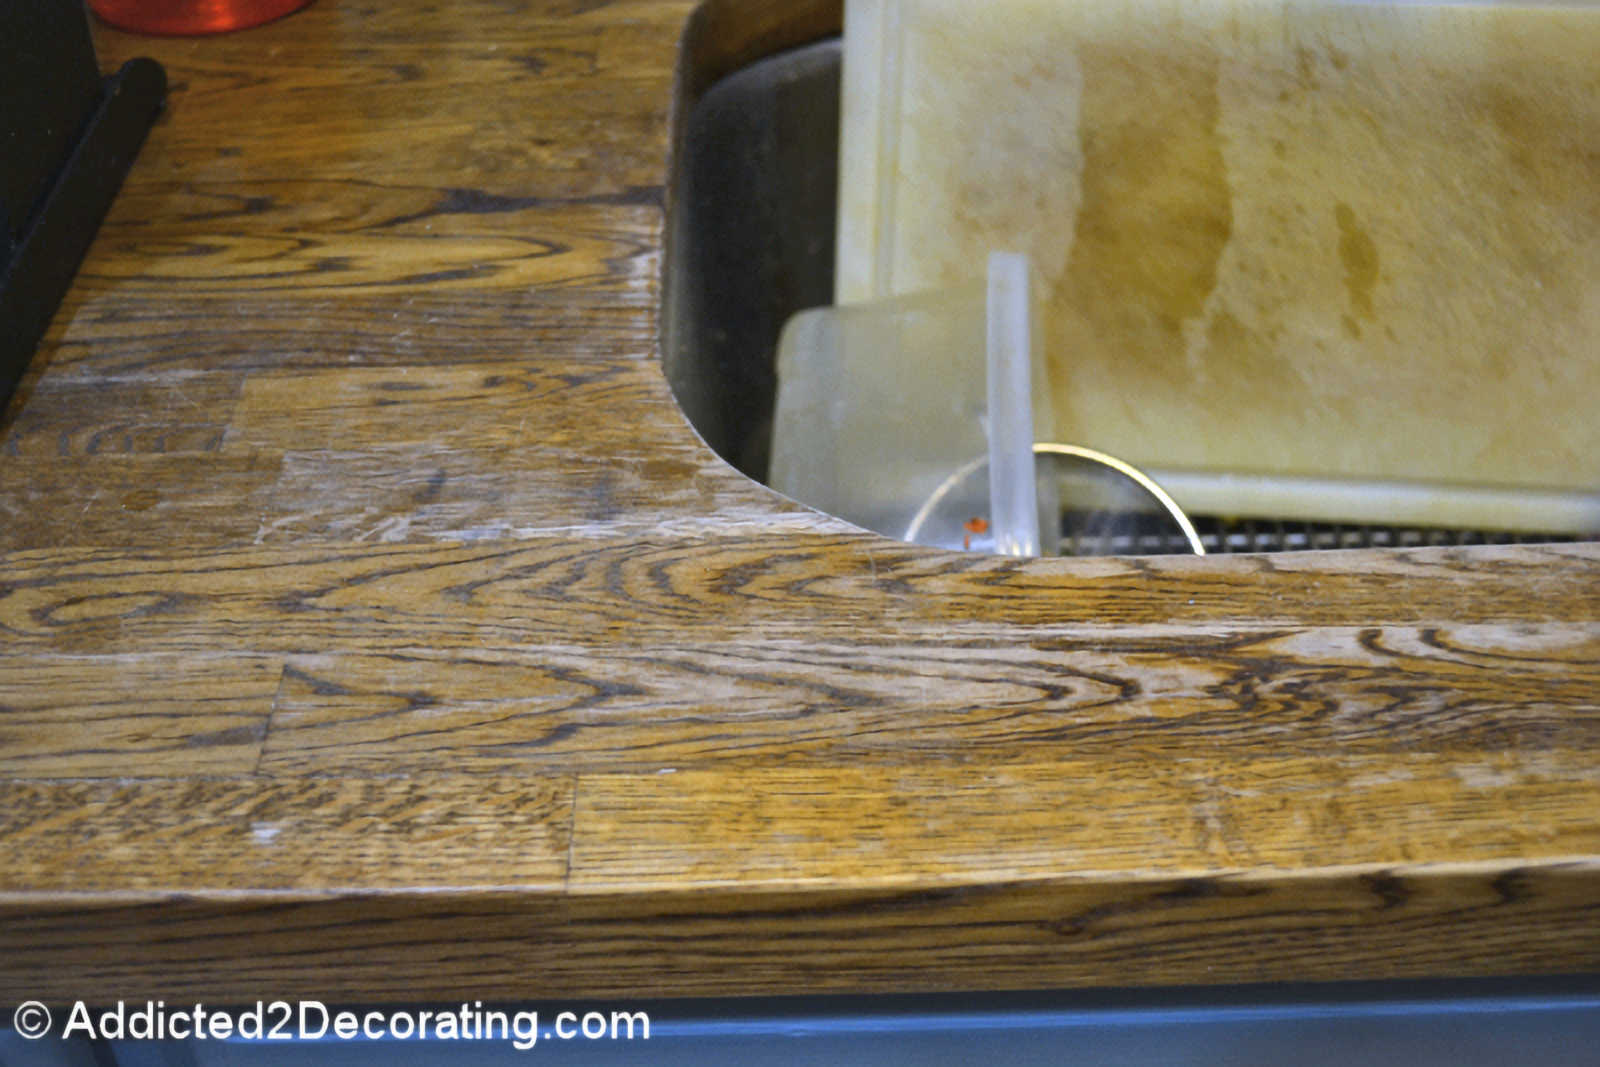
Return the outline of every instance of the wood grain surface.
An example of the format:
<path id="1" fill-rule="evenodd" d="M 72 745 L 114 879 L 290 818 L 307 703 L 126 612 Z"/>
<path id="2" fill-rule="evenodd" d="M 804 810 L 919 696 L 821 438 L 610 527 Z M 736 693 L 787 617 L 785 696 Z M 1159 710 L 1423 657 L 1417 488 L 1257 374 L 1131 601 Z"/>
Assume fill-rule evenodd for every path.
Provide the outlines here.
<path id="1" fill-rule="evenodd" d="M 322 0 L 283 21 L 228 37 L 148 40 L 97 29 L 102 66 L 147 53 L 167 65 L 173 93 L 0 431 L 0 991 L 13 999 L 326 997 L 346 1000 L 1004 988 L 1569 972 L 1600 969 L 1600 549 L 1584 545 L 1334 552 L 1200 559 L 1006 560 L 916 548 L 857 531 L 750 483 L 707 449 L 675 407 L 659 363 L 660 279 L 672 118 L 722 73 L 838 28 L 838 3 L 524 0 Z"/>

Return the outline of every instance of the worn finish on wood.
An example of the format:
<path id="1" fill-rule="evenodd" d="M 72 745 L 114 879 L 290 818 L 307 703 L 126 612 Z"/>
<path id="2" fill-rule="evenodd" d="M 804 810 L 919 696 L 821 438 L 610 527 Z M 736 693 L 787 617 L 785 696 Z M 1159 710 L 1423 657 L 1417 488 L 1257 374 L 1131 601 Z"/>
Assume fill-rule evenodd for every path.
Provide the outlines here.
<path id="1" fill-rule="evenodd" d="M 500 884 L 550 889 L 561 886 L 566 871 L 574 789 L 570 777 L 496 778 L 482 776 L 290 777 L 176 775 L 172 778 L 62 781 L 12 780 L 0 785 L 10 824 L 8 861 L 17 880 L 90 902 L 202 891 L 235 892 L 240 887 L 275 895 L 447 887 L 457 884 L 464 870 L 493 870 Z M 152 850 L 185 857 L 184 866 L 148 862 Z M 139 848 L 131 849 L 123 834 L 129 824 L 142 827 Z M 62 840 L 75 842 L 71 864 L 62 864 Z"/>
<path id="2" fill-rule="evenodd" d="M 1600 549 L 1575 545 L 1157 560 L 1009 561 L 915 548 L 855 531 L 752 484 L 706 450 L 673 405 L 657 355 L 671 112 L 740 62 L 836 29 L 838 3 L 714 0 L 694 15 L 684 0 L 324 4 L 244 35 L 146 41 L 101 31 L 102 62 L 154 53 L 173 74 L 173 99 L 101 233 L 0 436 L 0 990 L 44 999 L 324 997 L 370 1000 L 1108 985 L 1566 971 L 1600 969 Z"/>

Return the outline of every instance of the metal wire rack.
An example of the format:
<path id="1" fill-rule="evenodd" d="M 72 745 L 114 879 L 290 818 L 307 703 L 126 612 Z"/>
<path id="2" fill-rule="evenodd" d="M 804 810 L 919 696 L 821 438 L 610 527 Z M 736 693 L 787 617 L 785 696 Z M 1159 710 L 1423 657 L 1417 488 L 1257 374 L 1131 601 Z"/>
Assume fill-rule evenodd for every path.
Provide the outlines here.
<path id="1" fill-rule="evenodd" d="M 1288 520 L 1246 519 L 1193 515 L 1189 516 L 1207 554 L 1254 553 L 1360 548 L 1440 547 L 1495 544 L 1568 543 L 1592 539 L 1567 535 L 1408 526 L 1342 524 Z M 1189 541 L 1167 516 L 1155 513 L 1121 513 L 1108 520 L 1106 513 L 1065 511 L 1062 518 L 1060 550 L 1061 556 L 1190 554 Z"/>

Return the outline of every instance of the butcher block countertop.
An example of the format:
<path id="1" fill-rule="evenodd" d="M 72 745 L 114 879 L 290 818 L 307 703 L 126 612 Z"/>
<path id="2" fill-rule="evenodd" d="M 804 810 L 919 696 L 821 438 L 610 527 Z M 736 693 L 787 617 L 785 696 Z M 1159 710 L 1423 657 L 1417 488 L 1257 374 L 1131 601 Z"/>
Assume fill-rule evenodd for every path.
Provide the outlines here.
<path id="1" fill-rule="evenodd" d="M 146 54 L 166 65 L 172 93 L 0 430 L 0 980 L 10 999 L 322 997 L 349 1001 L 1112 986 L 1571 972 L 1600 970 L 1600 547 L 1592 544 L 1156 559 L 1010 560 L 909 546 L 850 528 L 749 482 L 704 446 L 676 407 L 661 367 L 659 330 L 671 117 L 721 72 L 837 30 L 837 4 L 716 1 L 694 18 L 686 0 L 322 0 L 279 23 L 230 36 L 179 41 L 95 31 L 103 68 Z"/>

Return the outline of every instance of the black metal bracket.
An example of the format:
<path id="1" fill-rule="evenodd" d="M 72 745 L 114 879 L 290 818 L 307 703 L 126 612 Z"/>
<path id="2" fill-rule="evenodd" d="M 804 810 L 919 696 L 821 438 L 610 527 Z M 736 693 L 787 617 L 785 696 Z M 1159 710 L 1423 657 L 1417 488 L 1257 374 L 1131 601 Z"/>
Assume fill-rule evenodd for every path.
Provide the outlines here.
<path id="1" fill-rule="evenodd" d="M 0 64 L 9 65 L 11 76 L 0 83 L 0 107 L 6 126 L 0 133 L 5 151 L 1 160 L 0 247 L 0 413 L 10 400 L 165 98 L 166 76 L 158 62 L 136 58 L 103 80 L 94 69 L 87 23 L 80 7 L 38 4 L 13 8 L 1 18 L 23 21 L 30 32 L 14 46 L 23 53 L 15 63 L 0 45 Z"/>

